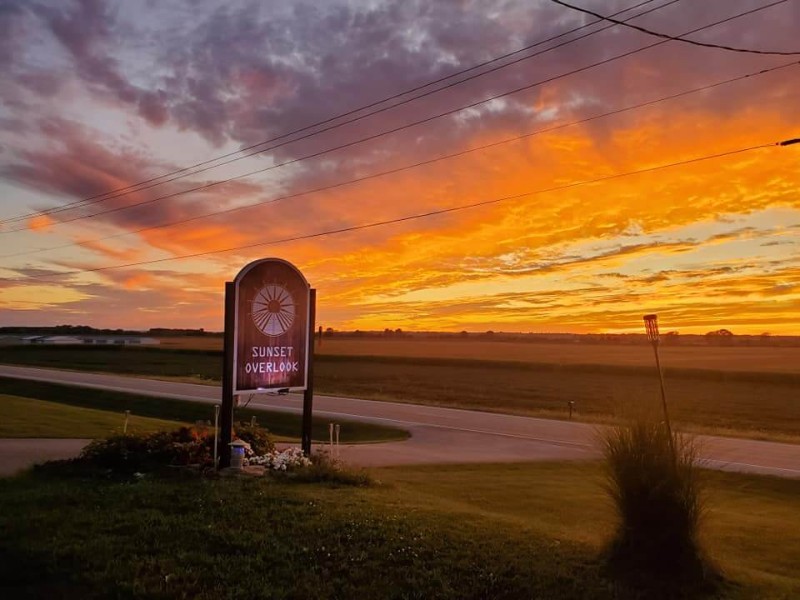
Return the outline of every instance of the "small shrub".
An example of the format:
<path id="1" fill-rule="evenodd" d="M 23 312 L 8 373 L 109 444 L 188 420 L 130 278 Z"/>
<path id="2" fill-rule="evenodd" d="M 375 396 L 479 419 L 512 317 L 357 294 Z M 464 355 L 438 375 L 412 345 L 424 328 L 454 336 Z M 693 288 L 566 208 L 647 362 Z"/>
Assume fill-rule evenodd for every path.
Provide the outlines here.
<path id="1" fill-rule="evenodd" d="M 271 435 L 267 429 L 256 425 L 245 423 L 234 423 L 234 439 L 239 439 L 250 444 L 253 455 L 264 455 L 274 450 L 274 442 Z M 213 437 L 213 430 L 211 434 Z"/>
<path id="2" fill-rule="evenodd" d="M 666 584 L 661 590 L 712 585 L 718 580 L 718 575 L 702 552 L 698 539 L 698 532 L 704 509 L 702 486 L 696 466 L 697 449 L 691 438 L 677 433 L 669 434 L 663 424 L 651 418 L 639 417 L 628 424 L 609 428 L 602 439 L 607 471 L 607 488 L 619 516 L 618 528 L 609 549 L 608 557 L 611 567 L 620 574 L 657 585 Z"/>
<path id="3" fill-rule="evenodd" d="M 166 466 L 183 466 L 190 465 L 211 466 L 213 462 L 213 437 L 197 430 L 185 427 L 174 431 L 142 434 L 119 435 L 93 441 L 80 453 L 79 460 L 91 465 L 121 473 L 129 473 L 147 471 Z"/>
<path id="4" fill-rule="evenodd" d="M 201 468 L 213 468 L 213 456 L 214 430 L 183 427 L 174 431 L 142 434 L 119 435 L 104 439 L 93 440 L 82 452 L 77 460 L 84 464 L 122 474 L 151 471 L 170 466 L 184 466 L 195 465 Z M 275 448 L 268 430 L 257 426 L 236 424 L 234 428 L 234 437 L 249 443 L 254 452 L 266 453 Z"/>

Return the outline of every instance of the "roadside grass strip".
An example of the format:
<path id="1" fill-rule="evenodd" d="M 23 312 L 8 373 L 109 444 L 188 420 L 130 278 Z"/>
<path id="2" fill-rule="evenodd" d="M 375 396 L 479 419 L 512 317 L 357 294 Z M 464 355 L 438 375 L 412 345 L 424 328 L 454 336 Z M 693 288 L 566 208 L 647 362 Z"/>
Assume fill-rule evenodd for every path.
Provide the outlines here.
<path id="1" fill-rule="evenodd" d="M 62 405 L 107 412 L 112 421 L 122 423 L 124 411 L 129 409 L 132 417 L 146 417 L 158 420 L 193 424 L 198 421 L 209 422 L 213 425 L 214 409 L 211 404 L 162 398 L 156 398 L 109 391 L 40 382 L 0 378 L 0 393 L 23 398 L 32 398 Z M 298 439 L 301 429 L 301 415 L 272 411 L 265 411 L 239 407 L 235 412 L 235 420 L 249 422 L 254 416 L 258 424 L 266 428 L 277 438 Z M 391 441 L 407 439 L 410 434 L 405 430 L 389 426 L 351 421 L 340 421 L 341 427 L 340 443 L 354 443 Z M 312 437 L 315 441 L 326 442 L 329 438 L 327 419 L 315 417 L 313 422 Z M 28 421 L 35 424 L 37 417 L 34 411 L 27 411 Z M 60 437 L 83 437 L 77 435 Z M 25 420 L 21 414 L 18 419 Z"/>
<path id="2" fill-rule="evenodd" d="M 59 403 L 2 394 L 0 398 L 0 438 L 95 438 L 123 434 L 125 415 L 121 413 L 73 406 Z M 177 421 L 131 415 L 128 419 L 127 433 L 143 433 L 174 429 L 187 424 Z"/>

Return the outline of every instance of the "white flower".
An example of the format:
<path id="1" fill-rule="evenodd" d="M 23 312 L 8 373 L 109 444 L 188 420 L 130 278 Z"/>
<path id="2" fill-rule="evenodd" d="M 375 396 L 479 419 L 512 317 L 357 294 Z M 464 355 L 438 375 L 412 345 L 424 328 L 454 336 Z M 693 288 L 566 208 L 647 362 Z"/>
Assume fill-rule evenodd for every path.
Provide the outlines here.
<path id="1" fill-rule="evenodd" d="M 282 451 L 273 450 L 273 451 L 261 456 L 255 456 L 250 459 L 250 464 L 262 465 L 271 470 L 286 472 L 297 468 L 310 466 L 312 463 L 303 453 L 301 449 L 297 448 L 288 448 Z"/>

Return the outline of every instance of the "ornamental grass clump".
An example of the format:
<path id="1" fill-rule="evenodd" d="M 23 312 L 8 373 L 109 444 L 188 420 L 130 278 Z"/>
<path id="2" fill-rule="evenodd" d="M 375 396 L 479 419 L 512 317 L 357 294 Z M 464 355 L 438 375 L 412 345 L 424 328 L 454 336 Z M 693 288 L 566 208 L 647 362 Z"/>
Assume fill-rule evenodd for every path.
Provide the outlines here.
<path id="1" fill-rule="evenodd" d="M 718 573 L 706 558 L 699 543 L 698 534 L 704 510 L 702 483 L 697 466 L 697 450 L 692 438 L 676 433 L 670 434 L 664 424 L 652 418 L 640 417 L 627 424 L 609 428 L 602 437 L 607 474 L 606 485 L 619 517 L 617 530 L 608 550 L 608 558 L 611 568 L 625 578 L 647 582 L 649 587 L 663 585 L 662 590 L 714 587 L 719 579 Z"/>

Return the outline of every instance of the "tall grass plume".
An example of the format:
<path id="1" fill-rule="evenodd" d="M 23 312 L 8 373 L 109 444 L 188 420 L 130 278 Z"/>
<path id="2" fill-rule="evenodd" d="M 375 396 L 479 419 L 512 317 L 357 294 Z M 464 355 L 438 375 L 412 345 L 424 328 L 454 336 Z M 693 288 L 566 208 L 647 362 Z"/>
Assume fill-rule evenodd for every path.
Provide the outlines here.
<path id="1" fill-rule="evenodd" d="M 698 535 L 705 509 L 702 479 L 697 467 L 697 446 L 692 438 L 679 433 L 670 434 L 664 424 L 648 416 L 638 416 L 625 424 L 609 428 L 601 435 L 607 472 L 606 486 L 619 518 L 617 529 L 608 550 L 609 567 L 624 579 L 660 586 L 663 592 L 676 589 L 713 589 L 720 580 L 719 574 L 702 550 Z"/>

